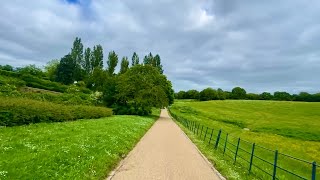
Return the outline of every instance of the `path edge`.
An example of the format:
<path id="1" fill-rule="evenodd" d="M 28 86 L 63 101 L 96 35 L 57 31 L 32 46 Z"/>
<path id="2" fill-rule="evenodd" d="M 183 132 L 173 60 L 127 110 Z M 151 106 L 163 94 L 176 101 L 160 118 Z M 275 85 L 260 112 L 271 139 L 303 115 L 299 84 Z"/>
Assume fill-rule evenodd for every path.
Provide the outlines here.
<path id="1" fill-rule="evenodd" d="M 103 179 L 107 180 L 111 180 L 116 174 L 119 170 L 124 164 L 126 159 L 131 156 L 132 152 L 135 148 L 146 135 L 149 132 L 156 122 L 157 121 L 158 121 L 160 117 L 160 113 L 159 115 L 159 118 L 155 120 L 151 126 L 146 132 L 139 140 L 127 155 L 125 155 L 113 170 L 108 174 L 106 178 Z"/>
<path id="2" fill-rule="evenodd" d="M 191 142 L 194 147 L 202 157 L 208 164 L 210 167 L 218 177 L 222 180 L 226 180 L 226 178 L 222 176 L 220 172 L 216 170 L 212 163 L 207 159 L 207 158 L 199 149 L 188 136 L 181 128 L 177 123 L 175 119 L 171 116 L 170 111 L 167 110 L 170 117 L 175 124 L 179 127 L 180 131 L 182 131 L 186 138 Z"/>

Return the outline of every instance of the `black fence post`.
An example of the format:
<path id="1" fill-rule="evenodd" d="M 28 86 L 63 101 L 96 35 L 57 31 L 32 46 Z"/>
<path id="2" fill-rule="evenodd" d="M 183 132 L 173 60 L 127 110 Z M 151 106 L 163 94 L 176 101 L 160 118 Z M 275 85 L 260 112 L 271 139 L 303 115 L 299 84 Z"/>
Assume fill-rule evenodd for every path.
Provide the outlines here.
<path id="1" fill-rule="evenodd" d="M 312 180 L 316 180 L 316 165 L 317 167 L 315 160 L 312 164 Z"/>
<path id="2" fill-rule="evenodd" d="M 253 162 L 254 153 L 255 147 L 255 143 L 253 143 L 252 148 L 251 156 L 250 159 L 249 172 L 250 174 L 252 166 Z"/>
<path id="3" fill-rule="evenodd" d="M 215 145 L 215 149 L 217 149 L 219 142 L 222 130 L 220 128 L 217 138 Z"/>
<path id="4" fill-rule="evenodd" d="M 208 127 L 206 127 L 206 128 L 204 139 L 204 143 L 207 135 Z"/>
<path id="5" fill-rule="evenodd" d="M 240 143 L 240 138 L 238 138 L 238 141 L 236 149 L 235 156 L 234 163 L 236 163 L 237 156 Z"/>
<path id="6" fill-rule="evenodd" d="M 200 139 L 201 139 L 203 128 L 203 124 L 202 126 L 200 135 Z"/>
<path id="7" fill-rule="evenodd" d="M 212 138 L 213 134 L 213 130 L 215 129 L 212 129 L 210 138 L 209 142 L 209 146 L 210 145 Z"/>
<path id="8" fill-rule="evenodd" d="M 228 134 L 227 132 L 226 137 L 224 148 L 223 154 L 225 154 L 226 149 L 227 145 L 228 138 Z"/>
<path id="9" fill-rule="evenodd" d="M 278 157 L 278 150 L 276 150 L 275 153 L 274 163 L 273 176 L 273 180 L 277 179 L 276 178 L 277 163 Z"/>

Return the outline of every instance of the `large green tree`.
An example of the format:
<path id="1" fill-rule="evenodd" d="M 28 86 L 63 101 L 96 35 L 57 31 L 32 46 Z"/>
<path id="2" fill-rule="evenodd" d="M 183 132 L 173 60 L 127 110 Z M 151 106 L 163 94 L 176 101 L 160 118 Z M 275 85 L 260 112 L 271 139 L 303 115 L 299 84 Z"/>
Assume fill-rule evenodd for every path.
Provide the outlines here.
<path id="1" fill-rule="evenodd" d="M 122 106 L 129 107 L 130 110 L 125 112 L 131 114 L 136 112 L 141 115 L 149 114 L 152 107 L 156 107 L 158 108 L 165 107 L 172 103 L 173 103 L 174 94 L 172 88 L 171 82 L 167 80 L 166 76 L 160 74 L 158 70 L 152 66 L 148 66 L 136 65 L 128 70 L 127 72 L 119 76 L 116 87 L 117 91 L 116 100 L 118 106 Z M 115 113 L 124 113 L 120 111 Z"/>
<path id="2" fill-rule="evenodd" d="M 112 52 L 109 52 L 107 63 L 108 67 L 107 66 L 107 71 L 110 76 L 113 76 L 115 72 L 115 69 L 118 63 L 118 56 L 114 51 L 110 51 Z"/>
<path id="3" fill-rule="evenodd" d="M 232 92 L 232 98 L 235 99 L 245 99 L 246 97 L 246 93 L 245 89 L 244 89 L 240 87 L 235 87 L 234 89 L 233 87 L 231 94 Z"/>

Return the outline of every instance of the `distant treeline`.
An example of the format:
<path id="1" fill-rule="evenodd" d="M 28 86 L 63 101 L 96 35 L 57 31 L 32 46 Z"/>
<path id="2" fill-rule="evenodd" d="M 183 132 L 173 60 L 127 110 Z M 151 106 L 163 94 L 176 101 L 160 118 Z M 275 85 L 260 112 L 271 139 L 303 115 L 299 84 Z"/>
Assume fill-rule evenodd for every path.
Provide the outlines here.
<path id="1" fill-rule="evenodd" d="M 277 91 L 272 94 L 268 92 L 264 92 L 260 94 L 251 93 L 247 93 L 246 90 L 240 87 L 234 87 L 231 92 L 220 89 L 207 88 L 201 91 L 200 92 L 196 90 L 180 91 L 176 93 L 175 94 L 175 98 L 178 99 L 196 99 L 201 101 L 216 100 L 234 99 L 253 100 L 267 100 L 288 101 L 295 101 L 316 102 L 320 102 L 320 93 L 312 94 L 305 92 L 301 92 L 298 94 L 291 94 L 287 92 L 283 92 Z"/>

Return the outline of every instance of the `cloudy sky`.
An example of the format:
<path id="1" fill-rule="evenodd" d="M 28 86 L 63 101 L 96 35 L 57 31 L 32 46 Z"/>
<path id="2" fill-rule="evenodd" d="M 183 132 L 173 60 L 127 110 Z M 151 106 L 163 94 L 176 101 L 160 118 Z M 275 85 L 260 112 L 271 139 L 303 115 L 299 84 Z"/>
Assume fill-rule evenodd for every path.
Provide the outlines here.
<path id="1" fill-rule="evenodd" d="M 260 92 L 267 91 L 272 92 L 278 90 L 294 93 L 302 91 L 307 91 L 313 93 L 320 91 L 319 79 L 320 75 L 320 0 L 264 0 L 148 0 L 46 0 L 2 0 L 0 8 L 0 64 L 10 64 L 14 66 L 23 66 L 29 64 L 34 64 L 42 66 L 51 59 L 58 59 L 69 52 L 74 38 L 80 36 L 86 47 L 91 47 L 96 44 L 102 44 L 106 55 L 109 51 L 114 50 L 121 56 L 131 56 L 135 50 L 141 58 L 149 52 L 160 54 L 164 67 L 165 73 L 172 82 L 175 90 L 200 89 L 208 87 L 219 88 L 230 90 L 237 85 L 243 87 L 250 92 Z"/>

